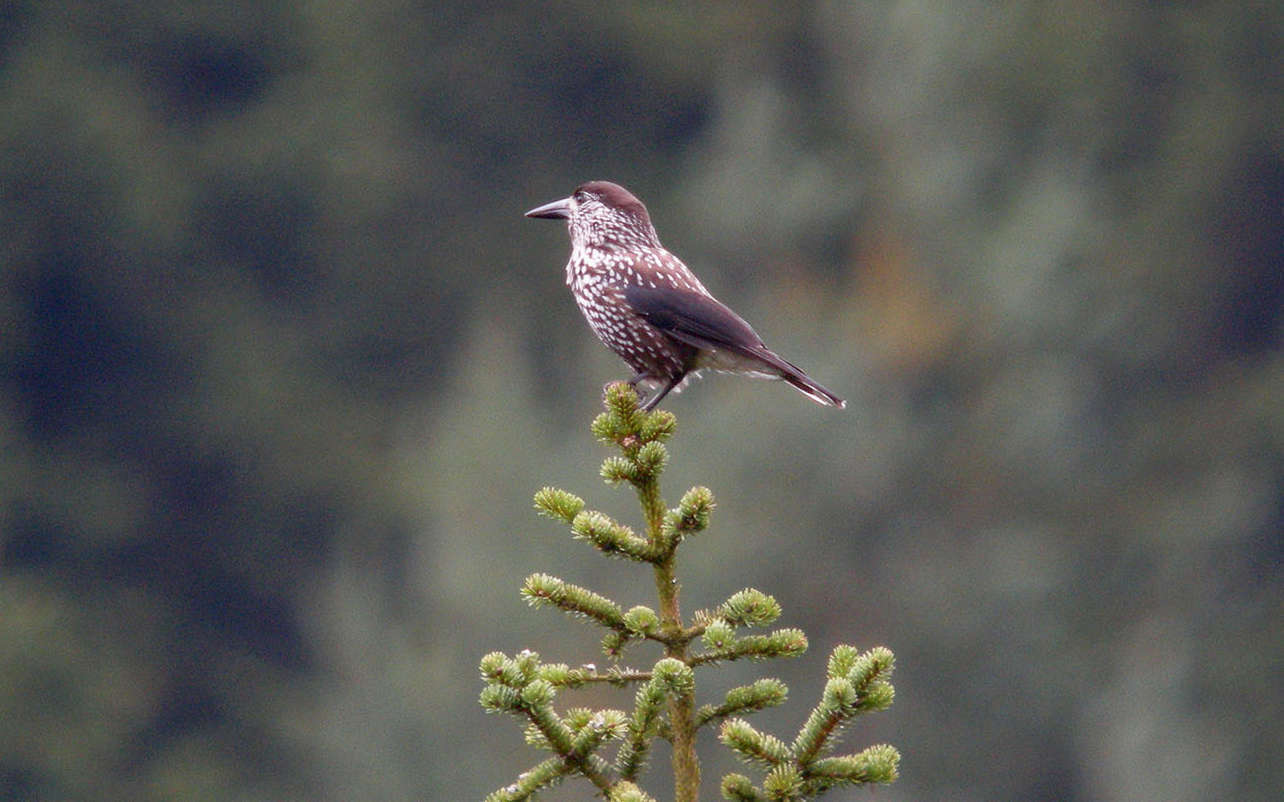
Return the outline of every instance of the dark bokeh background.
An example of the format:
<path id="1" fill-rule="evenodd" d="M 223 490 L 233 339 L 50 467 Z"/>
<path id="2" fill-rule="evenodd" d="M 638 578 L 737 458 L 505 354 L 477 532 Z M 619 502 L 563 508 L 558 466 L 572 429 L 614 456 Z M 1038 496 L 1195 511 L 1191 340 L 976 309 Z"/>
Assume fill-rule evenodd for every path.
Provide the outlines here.
<path id="1" fill-rule="evenodd" d="M 505 783 L 537 758 L 512 722 L 483 716 L 475 663 L 487 650 L 535 647 L 551 660 L 602 662 L 588 628 L 523 608 L 516 588 L 538 569 L 644 604 L 650 579 L 593 555 L 529 509 L 536 488 L 556 483 L 622 515 L 632 499 L 594 479 L 602 451 L 586 432 L 602 383 L 627 371 L 587 333 L 562 283 L 565 231 L 520 215 L 591 177 L 621 181 L 647 201 L 663 238 L 778 349 L 851 401 L 843 413 L 818 408 L 784 386 L 712 376 L 669 403 L 681 426 L 666 487 L 709 484 L 721 500 L 711 533 L 685 548 L 686 610 L 713 605 L 747 584 L 773 593 L 814 646 L 802 661 L 708 674 L 713 689 L 775 670 L 792 685 L 792 704 L 759 720 L 785 735 L 801 723 L 834 643 L 886 644 L 898 654 L 897 704 L 849 734 L 851 747 L 889 740 L 904 752 L 903 778 L 877 799 L 1267 799 L 1282 787 L 1284 363 L 1280 350 L 1284 278 L 1284 13 L 1278 3 L 748 3 L 677 9 L 661 3 L 93 2 L 18 0 L 0 11 L 0 799 L 473 799 Z M 733 763 L 704 735 L 707 796 Z M 669 795 L 662 754 L 648 788 Z M 600 694 L 582 703 L 627 705 L 629 695 Z M 569 784 L 551 798 L 588 798 Z"/>

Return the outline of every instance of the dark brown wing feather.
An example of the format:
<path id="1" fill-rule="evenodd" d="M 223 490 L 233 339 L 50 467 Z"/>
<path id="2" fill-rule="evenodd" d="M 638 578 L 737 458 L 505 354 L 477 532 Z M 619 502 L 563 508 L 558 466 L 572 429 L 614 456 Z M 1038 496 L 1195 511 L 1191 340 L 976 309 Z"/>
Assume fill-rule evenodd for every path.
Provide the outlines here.
<path id="1" fill-rule="evenodd" d="M 634 311 L 669 336 L 700 349 L 715 349 L 734 353 L 767 366 L 787 381 L 819 403 L 842 407 L 846 402 L 809 378 L 802 370 L 769 350 L 749 324 L 722 303 L 704 294 L 669 287 L 657 288 L 630 285 L 624 289 L 625 300 Z"/>
<path id="2" fill-rule="evenodd" d="M 747 323 L 729 308 L 709 296 L 671 287 L 653 288 L 631 285 L 624 289 L 625 300 L 634 311 L 653 325 L 675 338 L 698 347 L 726 349 L 757 357 L 766 349 L 761 339 Z"/>

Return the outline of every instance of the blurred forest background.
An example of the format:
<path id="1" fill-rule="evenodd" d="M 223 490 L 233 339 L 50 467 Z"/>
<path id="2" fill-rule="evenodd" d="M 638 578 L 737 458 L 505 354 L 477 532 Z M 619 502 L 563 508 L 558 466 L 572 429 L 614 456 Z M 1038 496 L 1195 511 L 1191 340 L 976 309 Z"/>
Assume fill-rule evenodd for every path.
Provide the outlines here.
<path id="1" fill-rule="evenodd" d="M 604 451 L 587 433 L 604 382 L 628 373 L 587 331 L 563 283 L 565 228 L 521 215 L 594 177 L 620 181 L 647 202 L 662 238 L 779 351 L 850 401 L 843 413 L 819 408 L 784 385 L 710 376 L 665 404 L 679 416 L 667 497 L 706 483 L 721 501 L 708 534 L 684 547 L 685 612 L 713 605 L 748 584 L 774 594 L 813 645 L 802 660 L 713 671 L 704 693 L 764 674 L 786 678 L 792 701 L 756 720 L 781 734 L 795 732 L 820 689 L 826 653 L 838 642 L 892 647 L 898 658 L 896 705 L 851 730 L 848 746 L 890 741 L 904 753 L 900 782 L 857 799 L 1269 799 L 1284 785 L 1284 545 L 1284 361 L 1280 352 L 1284 277 L 1284 6 L 1278 3 L 863 2 L 695 4 L 319 2 L 13 2 L 0 12 L 0 798 L 28 800 L 479 799 L 537 760 L 514 722 L 482 714 L 476 663 L 485 651 L 535 648 L 549 660 L 603 662 L 589 627 L 525 607 L 516 592 L 525 574 L 546 570 L 633 604 L 651 602 L 650 576 L 595 555 L 530 509 L 532 492 L 553 483 L 634 521 L 634 499 L 595 478 Z M 708 798 L 734 763 L 708 732 L 701 742 Z M 670 795 L 666 756 L 657 754 L 648 789 Z M 605 691 L 579 703 L 626 705 L 632 694 Z M 586 786 L 565 785 L 550 798 L 590 799 Z"/>

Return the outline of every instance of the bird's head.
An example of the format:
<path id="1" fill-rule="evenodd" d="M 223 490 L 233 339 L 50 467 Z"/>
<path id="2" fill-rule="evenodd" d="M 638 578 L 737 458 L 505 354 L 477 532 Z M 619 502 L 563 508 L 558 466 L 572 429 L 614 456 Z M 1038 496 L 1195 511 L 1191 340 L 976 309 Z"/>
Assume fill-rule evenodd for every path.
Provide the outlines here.
<path id="1" fill-rule="evenodd" d="M 566 219 L 574 247 L 616 247 L 659 246 L 659 241 L 645 206 L 627 190 L 616 184 L 605 181 L 592 181 L 580 185 L 569 197 L 554 201 L 526 212 L 527 218 Z"/>

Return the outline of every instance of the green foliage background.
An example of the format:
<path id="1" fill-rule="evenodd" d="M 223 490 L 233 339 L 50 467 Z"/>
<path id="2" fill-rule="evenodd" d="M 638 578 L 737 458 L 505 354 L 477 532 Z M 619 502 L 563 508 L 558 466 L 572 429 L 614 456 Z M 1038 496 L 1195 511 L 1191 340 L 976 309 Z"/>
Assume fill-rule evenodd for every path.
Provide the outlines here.
<path id="1" fill-rule="evenodd" d="M 553 661 L 594 659 L 592 634 L 523 608 L 520 577 L 544 569 L 632 604 L 649 600 L 649 581 L 570 542 L 528 509 L 540 485 L 584 487 L 602 455 L 586 432 L 602 383 L 626 372 L 586 331 L 562 283 L 565 232 L 520 215 L 591 177 L 619 180 L 648 202 L 662 238 L 782 353 L 849 400 L 845 413 L 817 408 L 783 386 L 712 377 L 668 403 L 681 422 L 666 487 L 708 484 L 723 502 L 708 536 L 685 553 L 686 607 L 710 606 L 748 584 L 774 594 L 814 648 L 781 674 L 803 699 L 833 643 L 886 644 L 898 655 L 897 706 L 858 734 L 902 749 L 902 779 L 879 799 L 1254 799 L 1282 786 L 1282 651 L 1284 164 L 1280 4 L 751 3 L 674 7 L 661 3 L 97 2 L 15 0 L 0 9 L 0 794 L 13 799 L 477 799 L 529 764 L 533 753 L 476 705 L 479 655 L 531 646 Z M 704 743 L 707 783 L 735 764 Z M 769 729 L 796 728 L 789 704 L 760 718 Z M 601 487 L 601 505 L 630 516 L 627 495 Z"/>

